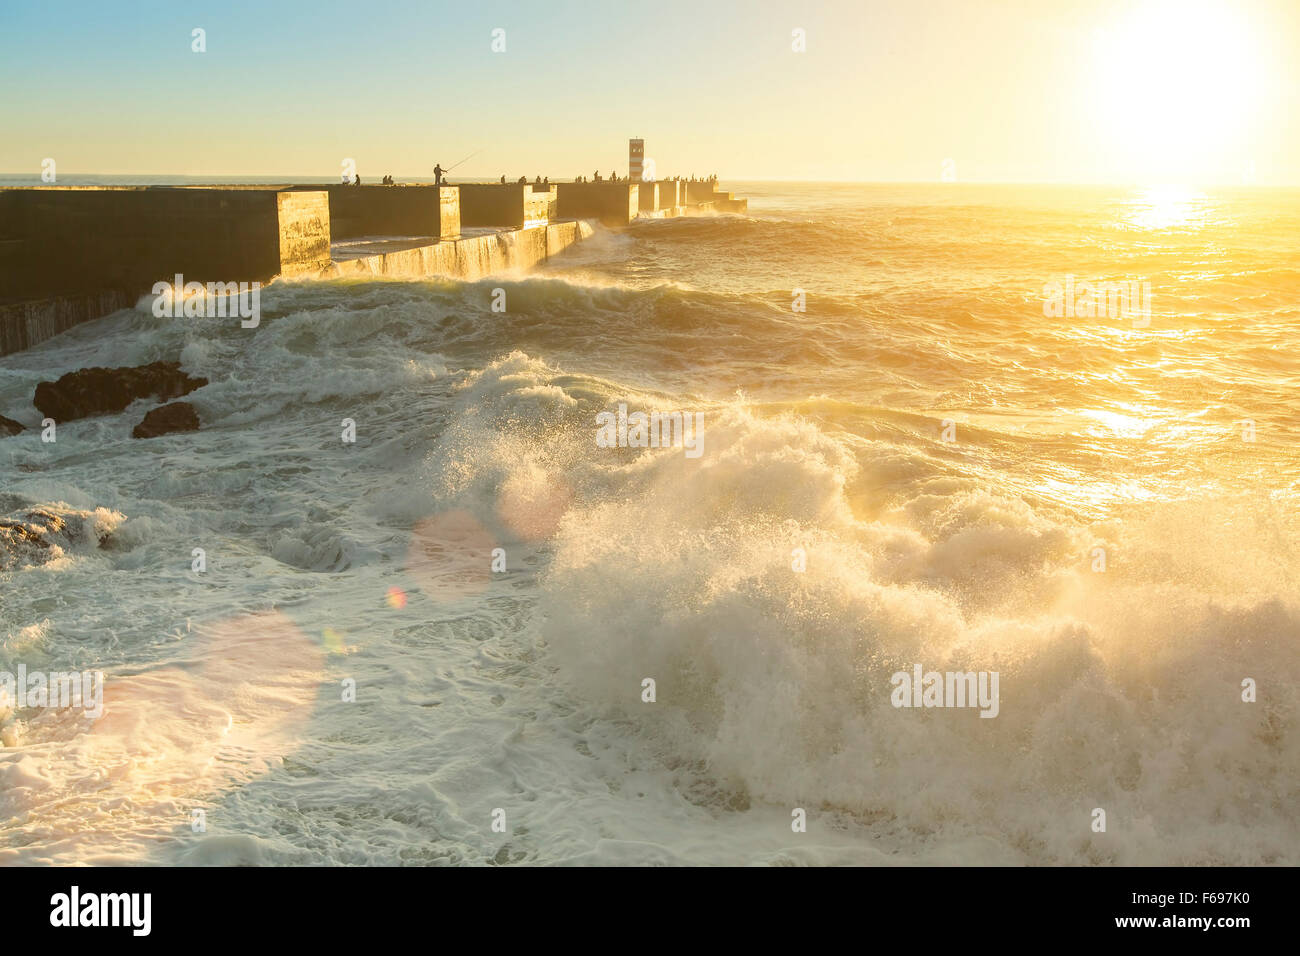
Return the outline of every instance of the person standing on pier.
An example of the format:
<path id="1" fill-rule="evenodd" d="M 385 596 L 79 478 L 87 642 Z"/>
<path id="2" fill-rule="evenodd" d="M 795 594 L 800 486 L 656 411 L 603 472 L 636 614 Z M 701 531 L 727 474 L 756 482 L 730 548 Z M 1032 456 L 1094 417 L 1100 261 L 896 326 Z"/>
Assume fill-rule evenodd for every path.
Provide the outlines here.
<path id="1" fill-rule="evenodd" d="M 435 180 L 435 185 L 440 186 L 442 185 L 442 178 L 445 172 L 439 164 L 434 166 Z"/>

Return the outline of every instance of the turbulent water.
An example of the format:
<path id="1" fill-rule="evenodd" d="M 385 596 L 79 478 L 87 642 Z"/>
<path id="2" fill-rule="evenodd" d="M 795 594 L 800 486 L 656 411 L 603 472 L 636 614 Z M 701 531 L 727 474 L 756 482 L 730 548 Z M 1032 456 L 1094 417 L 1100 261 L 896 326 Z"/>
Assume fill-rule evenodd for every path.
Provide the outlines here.
<path id="1" fill-rule="evenodd" d="M 263 290 L 257 330 L 223 319 L 155 319 L 147 302 L 0 362 L 0 411 L 30 429 L 0 442 L 0 517 L 58 526 L 40 547 L 10 542 L 0 566 L 0 669 L 100 669 L 106 673 L 105 714 L 96 722 L 71 709 L 4 714 L 0 775 L 0 862 L 14 863 L 1087 863 L 1300 863 L 1299 582 L 1300 192 L 742 184 L 750 214 L 649 221 L 597 236 L 532 274 L 482 280 L 283 282 Z M 129 437 L 148 406 L 58 426 L 56 443 L 41 443 L 33 387 L 78 367 L 176 360 L 211 383 L 193 394 L 202 431 L 149 440 Z M 998 672 L 1000 710 L 892 707 L 891 675 L 912 669 Z M 701 450 L 599 447 L 596 415 L 627 408 L 701 414 Z M 1150 283 L 1150 314 L 1045 315 L 1045 288 L 1071 280 Z"/>

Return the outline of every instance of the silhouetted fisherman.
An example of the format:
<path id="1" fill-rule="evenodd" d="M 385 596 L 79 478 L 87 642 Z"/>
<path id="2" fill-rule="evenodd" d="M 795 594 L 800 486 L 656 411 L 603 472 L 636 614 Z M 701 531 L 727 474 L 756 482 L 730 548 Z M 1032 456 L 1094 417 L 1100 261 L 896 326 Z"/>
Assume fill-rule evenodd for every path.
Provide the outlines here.
<path id="1" fill-rule="evenodd" d="M 355 179 L 353 185 L 357 186 L 361 185 L 361 181 L 359 175 L 360 174 L 355 174 Z"/>
<path id="2" fill-rule="evenodd" d="M 435 185 L 440 186 L 442 185 L 442 178 L 445 172 L 439 164 L 434 166 L 435 180 Z"/>

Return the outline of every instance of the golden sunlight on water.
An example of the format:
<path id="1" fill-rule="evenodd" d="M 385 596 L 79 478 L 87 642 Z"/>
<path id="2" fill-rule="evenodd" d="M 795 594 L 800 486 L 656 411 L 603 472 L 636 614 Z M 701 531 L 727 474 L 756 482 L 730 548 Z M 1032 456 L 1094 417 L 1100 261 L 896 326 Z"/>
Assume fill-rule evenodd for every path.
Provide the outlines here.
<path id="1" fill-rule="evenodd" d="M 4 791 L 3 813 L 39 828 L 49 859 L 73 849 L 82 862 L 120 865 L 145 861 L 151 845 L 190 827 L 193 808 L 211 808 L 224 790 L 264 775 L 297 745 L 314 708 L 323 681 L 323 649 L 282 612 L 274 611 L 237 616 L 205 627 L 197 636 L 196 663 L 159 668 L 146 673 L 115 678 L 104 692 L 104 714 L 68 744 L 70 718 L 52 710 L 31 724 L 25 748 L 8 750 L 0 767 Z M 0 847 L 0 864 L 10 865 L 23 859 L 23 847 Z"/>
<path id="2" fill-rule="evenodd" d="M 1102 409 L 1085 409 L 1079 414 L 1096 420 L 1106 431 L 1126 437 L 1142 437 L 1158 423 L 1155 418 L 1142 415 L 1128 415 Z M 1096 434 L 1097 430 L 1089 428 L 1089 433 Z"/>
<path id="3" fill-rule="evenodd" d="M 1145 230 L 1159 230 L 1175 228 L 1199 229 L 1205 225 L 1209 198 L 1201 191 L 1184 186 L 1167 184 L 1144 187 L 1130 204 L 1131 208 L 1124 221 L 1132 227 Z"/>

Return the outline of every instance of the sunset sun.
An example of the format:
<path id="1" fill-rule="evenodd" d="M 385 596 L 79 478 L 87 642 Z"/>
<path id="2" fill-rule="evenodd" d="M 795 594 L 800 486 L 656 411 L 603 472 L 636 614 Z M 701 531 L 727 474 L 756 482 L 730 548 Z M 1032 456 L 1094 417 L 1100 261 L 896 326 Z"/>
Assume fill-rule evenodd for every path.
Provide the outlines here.
<path id="1" fill-rule="evenodd" d="M 1166 175 L 1194 172 L 1192 165 L 1212 157 L 1245 169 L 1252 160 L 1244 145 L 1245 134 L 1258 117 L 1258 102 L 1266 87 L 1266 67 L 1257 25 L 1233 4 L 1219 0 L 1151 0 L 1122 15 L 1112 26 L 1099 27 L 1094 34 L 1095 69 L 1088 74 L 1097 135 L 1105 151 L 1131 169 L 1160 170 Z"/>

